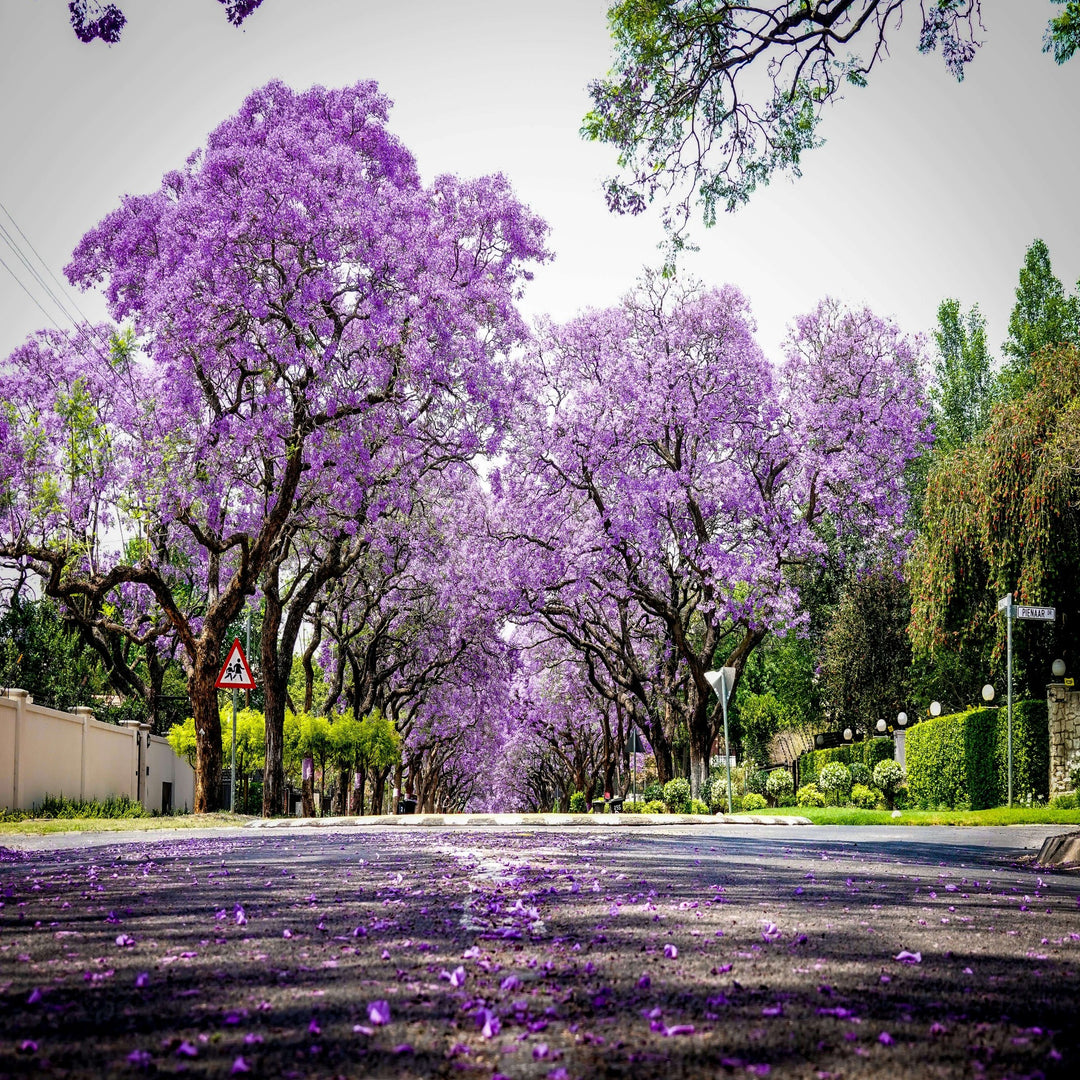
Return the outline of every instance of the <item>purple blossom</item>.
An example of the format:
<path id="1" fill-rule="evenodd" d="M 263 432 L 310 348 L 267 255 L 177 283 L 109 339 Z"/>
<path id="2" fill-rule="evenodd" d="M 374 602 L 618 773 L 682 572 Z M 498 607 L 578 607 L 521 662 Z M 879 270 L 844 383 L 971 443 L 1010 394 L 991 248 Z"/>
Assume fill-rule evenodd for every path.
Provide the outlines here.
<path id="1" fill-rule="evenodd" d="M 921 952 L 913 952 L 906 950 L 902 950 L 894 956 L 894 960 L 907 964 L 920 964 L 922 960 Z"/>
<path id="2" fill-rule="evenodd" d="M 377 1026 L 389 1024 L 391 1019 L 390 1012 L 390 1008 L 388 1002 L 384 1000 L 377 1000 L 369 1003 L 367 1011 L 370 1023 Z"/>

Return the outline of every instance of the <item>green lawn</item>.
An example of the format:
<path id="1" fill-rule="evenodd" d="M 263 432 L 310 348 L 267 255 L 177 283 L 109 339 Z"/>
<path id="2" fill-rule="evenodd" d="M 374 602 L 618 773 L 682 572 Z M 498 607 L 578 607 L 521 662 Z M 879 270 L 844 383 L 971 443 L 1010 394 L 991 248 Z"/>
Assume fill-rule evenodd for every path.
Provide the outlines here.
<path id="1" fill-rule="evenodd" d="M 1002 807 L 977 811 L 955 811 L 905 810 L 895 819 L 888 810 L 867 810 L 850 807 L 788 807 L 784 808 L 770 808 L 749 812 L 758 815 L 796 815 L 805 817 L 817 824 L 842 825 L 984 825 L 1043 824 L 1080 825 L 1080 810 L 1065 810 L 1046 807 Z"/>
<path id="2" fill-rule="evenodd" d="M 13 822 L 0 822 L 0 835 L 39 835 L 76 832 L 111 832 L 148 831 L 232 826 L 239 827 L 250 821 L 251 817 L 222 812 L 200 815 L 189 814 L 174 816 L 124 818 L 39 818 Z"/>

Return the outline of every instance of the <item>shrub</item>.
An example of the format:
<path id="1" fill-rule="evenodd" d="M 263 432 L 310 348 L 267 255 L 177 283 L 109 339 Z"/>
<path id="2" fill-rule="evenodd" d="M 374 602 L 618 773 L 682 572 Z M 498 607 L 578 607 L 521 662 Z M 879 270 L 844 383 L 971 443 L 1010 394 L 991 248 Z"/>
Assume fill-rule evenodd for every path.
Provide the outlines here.
<path id="1" fill-rule="evenodd" d="M 710 813 L 710 809 L 707 803 L 699 799 L 692 799 L 690 805 L 690 814 L 707 815 Z"/>
<path id="2" fill-rule="evenodd" d="M 641 813 L 646 814 L 659 814 L 665 812 L 665 803 L 661 800 L 649 800 L 642 806 Z"/>
<path id="3" fill-rule="evenodd" d="M 152 816 L 141 804 L 126 795 L 110 796 L 100 800 L 83 800 L 45 794 L 40 805 L 35 807 L 33 816 L 51 819 L 102 819 L 135 818 Z"/>
<path id="4" fill-rule="evenodd" d="M 922 805 L 957 807 L 967 804 L 974 810 L 1004 804 L 1007 793 L 1007 710 L 998 708 L 976 708 L 919 723 L 908 733 L 906 751 L 909 783 L 912 797 Z M 1013 707 L 1013 733 L 1014 793 L 1029 793 L 1034 801 L 1043 801 L 1048 797 L 1049 765 L 1049 734 L 1045 701 L 1020 701 Z"/>
<path id="5" fill-rule="evenodd" d="M 883 760 L 874 767 L 873 782 L 884 794 L 887 809 L 892 810 L 895 804 L 896 794 L 898 790 L 904 782 L 905 775 L 902 767 L 894 760 Z"/>
<path id="6" fill-rule="evenodd" d="M 764 796 L 755 792 L 748 792 L 742 800 L 742 807 L 743 811 L 752 811 L 766 808 L 767 802 Z"/>
<path id="7" fill-rule="evenodd" d="M 1066 771 L 1069 784 L 1073 792 L 1080 792 L 1080 753 L 1072 755 L 1066 766 Z"/>
<path id="8" fill-rule="evenodd" d="M 661 800 L 663 799 L 663 786 L 658 782 L 653 782 L 646 785 L 643 791 L 643 795 L 646 802 Z"/>
<path id="9" fill-rule="evenodd" d="M 691 791 L 689 781 L 684 778 L 677 778 L 665 783 L 663 790 L 663 801 L 670 813 L 689 813 Z"/>
<path id="10" fill-rule="evenodd" d="M 1074 810 L 1080 807 L 1080 798 L 1076 792 L 1071 792 L 1054 797 L 1050 802 L 1051 808 L 1066 810 Z"/>
<path id="11" fill-rule="evenodd" d="M 830 802 L 838 805 L 841 799 L 850 792 L 852 782 L 850 769 L 838 760 L 825 765 L 818 778 L 818 785 Z"/>
<path id="12" fill-rule="evenodd" d="M 757 770 L 747 775 L 746 782 L 746 791 L 750 793 L 761 794 L 765 794 L 769 773 L 764 770 Z"/>
<path id="13" fill-rule="evenodd" d="M 876 806 L 879 796 L 878 792 L 872 788 L 862 784 L 853 784 L 850 797 L 852 804 L 859 808 L 872 809 Z"/>
<path id="14" fill-rule="evenodd" d="M 865 741 L 817 751 L 802 755 L 798 761 L 798 781 L 800 786 L 816 782 L 821 771 L 829 762 L 838 761 L 849 767 L 856 762 L 864 764 L 872 770 L 878 761 L 892 758 L 894 754 L 893 740 L 888 737 L 875 737 Z"/>
<path id="15" fill-rule="evenodd" d="M 707 801 L 712 812 L 726 811 L 727 807 L 727 793 L 726 778 L 720 777 L 714 780 L 709 790 L 709 797 Z M 733 785 L 733 802 L 734 800 L 734 783 Z"/>
<path id="16" fill-rule="evenodd" d="M 809 783 L 800 787 L 796 795 L 796 804 L 799 806 L 810 806 L 823 807 L 827 804 L 825 796 L 818 787 L 816 783 Z"/>
<path id="17" fill-rule="evenodd" d="M 585 794 L 579 791 L 576 791 L 571 794 L 569 802 L 569 809 L 571 813 L 584 813 L 587 809 L 587 802 Z"/>
<path id="18" fill-rule="evenodd" d="M 765 787 L 766 793 L 775 805 L 785 805 L 787 800 L 794 794 L 794 781 L 792 775 L 787 769 L 777 769 L 769 773 Z"/>
<path id="19" fill-rule="evenodd" d="M 851 773 L 852 785 L 863 785 L 869 787 L 873 783 L 872 778 L 872 769 L 862 761 L 853 761 L 848 766 Z"/>

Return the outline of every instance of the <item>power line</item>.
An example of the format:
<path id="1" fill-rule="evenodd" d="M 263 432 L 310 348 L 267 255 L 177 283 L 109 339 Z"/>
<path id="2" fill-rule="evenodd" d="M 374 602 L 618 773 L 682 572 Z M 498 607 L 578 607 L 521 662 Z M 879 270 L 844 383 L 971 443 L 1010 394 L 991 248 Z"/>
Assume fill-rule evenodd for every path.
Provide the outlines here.
<path id="1" fill-rule="evenodd" d="M 5 205 L 0 200 L 0 208 L 7 217 L 53 281 L 62 292 L 65 288 L 64 284 L 56 277 L 51 268 L 38 252 Z M 84 322 L 89 323 L 89 319 L 79 306 L 75 298 L 69 298 L 75 309 L 82 318 Z"/>
<path id="2" fill-rule="evenodd" d="M 24 283 L 5 261 L 0 256 L 0 263 L 8 272 L 42 313 L 53 325 L 58 330 L 62 332 L 62 329 L 52 316 L 48 313 L 38 300 L 30 291 Z"/>
<path id="3" fill-rule="evenodd" d="M 65 287 L 31 242 L 5 205 L 0 201 L 0 208 L 47 274 L 57 286 L 58 294 L 44 279 L 18 241 L 4 225 L 0 222 L 0 237 L 44 293 L 52 302 L 77 333 L 85 329 L 89 334 L 89 344 L 100 360 L 109 361 L 113 345 L 98 326 L 94 325 L 74 300 L 69 301 L 81 318 L 81 322 L 65 305 Z M 0 262 L 48 321 L 61 333 L 65 333 L 64 329 L 50 314 L 15 270 L 0 258 Z M 73 340 L 72 344 L 79 349 L 78 341 Z"/>

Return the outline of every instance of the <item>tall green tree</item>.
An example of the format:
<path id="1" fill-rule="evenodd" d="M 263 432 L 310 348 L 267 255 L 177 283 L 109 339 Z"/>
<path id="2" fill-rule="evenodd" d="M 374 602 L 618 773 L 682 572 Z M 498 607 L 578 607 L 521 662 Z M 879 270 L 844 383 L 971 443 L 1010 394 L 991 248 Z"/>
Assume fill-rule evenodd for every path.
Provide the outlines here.
<path id="1" fill-rule="evenodd" d="M 907 634 L 910 606 L 908 586 L 894 569 L 886 567 L 849 582 L 836 608 L 825 636 L 822 663 L 822 687 L 833 721 L 870 731 L 880 717 L 892 722 L 901 709 L 906 709 L 910 701 L 911 645 Z"/>
<path id="2" fill-rule="evenodd" d="M 1007 338 L 1001 349 L 1009 361 L 1002 375 L 1003 394 L 1008 397 L 1018 397 L 1032 389 L 1034 382 L 1031 366 L 1031 357 L 1045 347 L 1067 343 L 1080 346 L 1080 296 L 1067 294 L 1059 278 L 1054 274 L 1048 248 L 1043 240 L 1037 239 L 1027 248 L 1016 291 L 1016 301 L 1010 316 Z"/>
<path id="3" fill-rule="evenodd" d="M 934 332 L 937 353 L 931 390 L 935 431 L 935 452 L 948 452 L 971 441 L 988 423 L 995 390 L 993 361 L 986 344 L 986 321 L 976 305 L 963 315 L 958 299 L 946 299 L 938 306 L 938 328 Z"/>
<path id="4" fill-rule="evenodd" d="M 104 680 L 95 655 L 63 617 L 58 604 L 50 598 L 32 600 L 16 589 L 7 608 L 0 617 L 0 686 L 27 689 L 38 702 L 60 709 L 92 704 L 92 697 L 103 690 Z"/>

